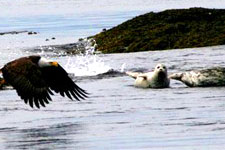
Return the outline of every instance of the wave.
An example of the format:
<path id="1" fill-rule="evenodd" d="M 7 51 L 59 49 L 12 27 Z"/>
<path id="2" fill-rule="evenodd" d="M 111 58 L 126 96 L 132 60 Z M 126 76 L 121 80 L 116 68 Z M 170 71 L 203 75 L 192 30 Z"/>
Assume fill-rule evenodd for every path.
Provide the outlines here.
<path id="1" fill-rule="evenodd" d="M 58 57 L 60 60 L 63 56 L 64 69 L 68 72 L 70 77 L 73 79 L 77 80 L 90 79 L 101 79 L 105 78 L 116 77 L 124 75 L 125 64 L 122 65 L 120 70 L 116 70 L 112 68 L 109 64 L 106 64 L 99 53 L 96 52 L 96 46 L 97 46 L 95 41 L 96 40 L 84 38 L 86 39 L 80 39 L 78 42 L 69 44 L 57 45 L 42 46 L 29 49 L 25 49 L 27 50 L 25 51 L 37 53 L 42 56 L 49 57 Z"/>
<path id="2" fill-rule="evenodd" d="M 108 78 L 117 77 L 125 75 L 125 71 L 124 73 L 125 68 L 125 64 L 123 64 L 119 70 L 113 69 L 110 65 L 105 63 L 98 55 L 88 54 L 86 55 L 79 55 L 72 57 L 68 57 L 67 62 L 65 66 L 65 69 L 69 74 L 72 79 L 80 80 L 89 79 L 93 80 L 94 79 L 99 79 Z"/>
<path id="3" fill-rule="evenodd" d="M 97 55 L 91 55 L 87 54 L 85 55 L 79 55 L 71 57 L 68 57 L 67 62 L 65 66 L 65 69 L 68 73 L 72 74 L 72 73 L 76 75 L 77 76 L 94 76 L 99 74 L 104 73 L 112 69 L 109 65 L 105 64 L 103 60 Z"/>
<path id="4" fill-rule="evenodd" d="M 78 81 L 89 80 L 97 80 L 111 78 L 124 76 L 125 74 L 125 72 L 118 71 L 118 70 L 111 69 L 107 71 L 108 72 L 97 74 L 99 75 L 89 76 L 76 76 L 73 74 L 69 74 L 69 75 L 72 79 L 77 81 L 80 82 Z"/>

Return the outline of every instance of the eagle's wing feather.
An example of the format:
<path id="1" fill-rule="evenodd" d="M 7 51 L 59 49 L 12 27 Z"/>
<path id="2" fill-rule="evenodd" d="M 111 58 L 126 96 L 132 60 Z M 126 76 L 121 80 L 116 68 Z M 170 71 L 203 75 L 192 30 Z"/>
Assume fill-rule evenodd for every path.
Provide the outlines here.
<path id="1" fill-rule="evenodd" d="M 41 106 L 45 107 L 45 104 L 48 104 L 51 99 L 49 95 L 49 89 L 45 81 L 42 77 L 42 72 L 33 62 L 25 60 L 27 61 L 22 61 L 19 64 L 15 62 L 12 63 L 15 63 L 10 65 L 6 66 L 4 73 L 4 77 L 16 90 L 19 96 L 23 99 L 26 104 L 29 103 L 29 104 L 32 108 L 34 105 L 38 108 L 40 108 L 40 104 Z"/>
<path id="2" fill-rule="evenodd" d="M 82 89 L 74 83 L 72 79 L 69 77 L 67 72 L 59 65 L 56 67 L 48 67 L 42 68 L 43 74 L 44 74 L 44 78 L 51 89 L 55 91 L 56 93 L 60 93 L 61 96 L 65 96 L 65 95 L 72 100 L 75 99 L 77 100 L 84 99 L 86 98 L 88 93 L 84 90 Z"/>
<path id="3" fill-rule="evenodd" d="M 86 98 L 88 94 L 87 92 L 76 85 L 68 75 L 66 71 L 59 65 L 57 66 L 53 66 L 45 67 L 41 68 L 28 57 L 24 57 L 19 59 L 18 59 L 7 64 L 3 67 L 3 76 L 7 82 L 13 86 L 16 90 L 19 96 L 23 99 L 25 103 L 30 105 L 32 107 L 35 105 L 38 109 L 41 106 L 45 107 L 45 104 L 48 104 L 51 99 L 50 95 L 54 95 L 51 90 L 53 90 L 57 93 L 60 93 L 60 95 L 65 96 L 65 95 L 69 98 L 78 100 Z"/>

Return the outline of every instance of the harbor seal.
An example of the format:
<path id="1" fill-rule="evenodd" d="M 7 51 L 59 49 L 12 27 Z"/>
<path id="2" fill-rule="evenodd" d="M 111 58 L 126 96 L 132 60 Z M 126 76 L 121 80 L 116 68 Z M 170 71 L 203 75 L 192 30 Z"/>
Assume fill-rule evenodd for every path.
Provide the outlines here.
<path id="1" fill-rule="evenodd" d="M 214 67 L 214 68 L 199 70 L 195 70 L 187 72 L 179 73 L 174 73 L 169 76 L 170 79 L 174 79 L 182 82 L 186 85 L 190 87 L 204 87 L 221 86 L 225 86 L 225 68 L 219 67 Z"/>
<path id="2" fill-rule="evenodd" d="M 170 80 L 167 75 L 167 70 L 166 66 L 162 64 L 157 64 L 153 72 L 142 73 L 136 72 L 127 72 L 125 73 L 135 79 L 135 83 L 133 84 L 137 87 L 146 88 L 168 88 L 169 86 Z"/>

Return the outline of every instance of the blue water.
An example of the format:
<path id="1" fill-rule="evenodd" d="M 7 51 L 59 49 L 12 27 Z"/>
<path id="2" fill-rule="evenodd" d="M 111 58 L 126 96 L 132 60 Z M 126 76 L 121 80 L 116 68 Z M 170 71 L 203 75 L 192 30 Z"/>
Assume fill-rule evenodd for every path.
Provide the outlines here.
<path id="1" fill-rule="evenodd" d="M 91 93 L 90 98 L 81 102 L 71 101 L 58 95 L 53 96 L 53 101 L 45 108 L 39 109 L 32 109 L 19 98 L 14 90 L 8 90 L 0 91 L 0 149 L 15 150 L 24 150 L 28 149 L 37 150 L 72 150 L 76 149 L 89 150 L 141 150 L 145 149 L 158 150 L 175 150 L 179 149 L 190 150 L 208 149 L 213 150 L 224 149 L 225 143 L 225 136 L 224 132 L 225 126 L 225 98 L 224 87 L 200 88 L 189 88 L 177 81 L 171 81 L 171 87 L 167 89 L 140 89 L 133 86 L 133 79 L 119 73 L 102 75 L 98 75 L 113 70 L 117 72 L 132 70 L 152 70 L 157 63 L 165 63 L 170 73 L 194 69 L 201 69 L 216 66 L 225 66 L 225 46 L 215 46 L 217 47 L 194 48 L 190 49 L 148 52 L 121 54 L 106 54 L 78 56 L 65 56 L 49 55 L 45 52 L 40 53 L 57 61 L 71 74 L 75 74 L 74 79 L 79 86 Z M 101 32 L 104 27 L 108 29 L 145 12 L 165 10 L 171 8 L 207 7 L 214 8 L 225 8 L 225 2 L 220 0 L 120 0 L 16 0 L 5 0 L 0 2 L 0 32 L 24 30 L 38 31 L 38 35 L 28 35 L 24 33 L 16 35 L 6 35 L 0 36 L 0 66 L 15 58 L 37 53 L 23 50 L 28 47 L 75 42 L 78 38 L 89 36 Z M 56 40 L 44 41 L 47 39 L 55 36 Z"/>
<path id="2" fill-rule="evenodd" d="M 1 10 L 0 19 L 0 32 L 24 30 L 33 31 L 40 33 L 35 36 L 26 36 L 22 35 L 17 39 L 20 43 L 24 42 L 26 44 L 16 44 L 18 47 L 35 46 L 62 43 L 68 43 L 76 41 L 77 39 L 93 35 L 102 31 L 103 28 L 109 29 L 121 23 L 138 15 L 153 11 L 162 11 L 167 9 L 197 7 L 220 8 L 225 8 L 225 2 L 220 0 L 211 1 L 209 0 L 142 0 L 92 0 L 46 0 L 17 0 L 13 1 L 9 0 L 0 1 L 0 12 Z M 12 45 L 6 40 L 10 37 L 0 37 L 3 44 L 3 48 L 7 46 Z M 50 38 L 55 37 L 58 41 L 52 41 L 44 42 L 46 38 Z"/>
<path id="3" fill-rule="evenodd" d="M 81 38 L 81 37 L 85 37 L 96 34 L 97 33 L 101 31 L 105 28 L 108 29 L 123 22 L 124 21 L 133 17 L 140 13 L 134 12 L 129 12 L 125 13 L 111 14 L 106 14 L 102 16 L 99 15 L 101 14 L 91 14 L 87 16 L 77 16 L 73 15 L 69 16 L 57 15 L 49 15 L 25 17 L 26 18 L 17 17 L 10 20 L 8 19 L 3 19 L 0 25 L 0 30 L 1 32 L 8 31 L 24 31 L 22 30 L 35 31 L 46 35 L 69 36 L 73 36 Z"/>

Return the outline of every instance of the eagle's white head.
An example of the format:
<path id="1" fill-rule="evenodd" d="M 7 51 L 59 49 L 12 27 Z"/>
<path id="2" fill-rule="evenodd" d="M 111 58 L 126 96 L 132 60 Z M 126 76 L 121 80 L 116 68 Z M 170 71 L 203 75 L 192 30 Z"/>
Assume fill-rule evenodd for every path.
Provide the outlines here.
<path id="1" fill-rule="evenodd" d="M 40 68 L 44 67 L 48 67 L 53 66 L 57 67 L 58 65 L 59 64 L 55 61 L 49 60 L 43 57 L 40 57 L 39 61 L 38 62 L 38 66 L 42 67 Z"/>

